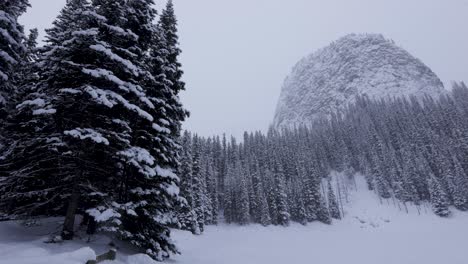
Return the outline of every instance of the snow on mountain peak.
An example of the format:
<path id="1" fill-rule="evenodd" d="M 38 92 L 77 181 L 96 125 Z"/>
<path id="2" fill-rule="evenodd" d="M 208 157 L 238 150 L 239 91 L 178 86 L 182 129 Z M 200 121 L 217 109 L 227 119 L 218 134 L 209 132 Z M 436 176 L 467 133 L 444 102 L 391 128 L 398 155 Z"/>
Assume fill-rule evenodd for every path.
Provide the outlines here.
<path id="1" fill-rule="evenodd" d="M 353 102 L 356 96 L 365 94 L 370 97 L 378 99 L 399 96 L 423 96 L 427 95 L 437 97 L 445 92 L 443 84 L 431 69 L 391 40 L 385 39 L 381 34 L 351 34 L 337 40 L 328 46 L 304 58 L 297 63 L 289 76 L 285 80 L 277 107 L 274 122 L 274 127 L 290 127 L 296 125 L 309 124 L 315 119 L 339 111 L 344 107 Z"/>

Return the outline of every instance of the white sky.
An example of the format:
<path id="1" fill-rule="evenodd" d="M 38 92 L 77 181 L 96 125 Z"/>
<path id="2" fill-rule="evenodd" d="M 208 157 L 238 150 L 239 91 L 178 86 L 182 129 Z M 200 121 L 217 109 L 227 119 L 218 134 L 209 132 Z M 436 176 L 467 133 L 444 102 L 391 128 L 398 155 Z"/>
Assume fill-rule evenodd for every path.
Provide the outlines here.
<path id="1" fill-rule="evenodd" d="M 453 80 L 468 80 L 468 0 L 195 0 L 174 0 L 179 21 L 180 39 L 183 52 L 181 59 L 184 67 L 187 90 L 181 98 L 192 114 L 184 127 L 205 136 L 225 133 L 241 136 L 243 131 L 266 130 L 273 118 L 282 83 L 292 67 L 299 59 L 348 33 L 380 33 L 391 39 L 427 64 L 447 85 Z M 33 7 L 21 20 L 28 28 L 37 27 L 41 30 L 49 27 L 66 0 L 30 0 Z M 156 0 L 160 7 L 165 0 Z"/>

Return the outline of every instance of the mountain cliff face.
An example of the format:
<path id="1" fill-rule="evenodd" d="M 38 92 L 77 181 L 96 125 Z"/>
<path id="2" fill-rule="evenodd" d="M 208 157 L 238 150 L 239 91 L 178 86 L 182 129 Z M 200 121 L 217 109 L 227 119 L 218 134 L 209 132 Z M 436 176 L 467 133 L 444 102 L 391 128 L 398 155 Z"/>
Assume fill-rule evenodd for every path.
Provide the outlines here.
<path id="1" fill-rule="evenodd" d="M 420 96 L 438 96 L 445 92 L 442 82 L 426 65 L 403 49 L 399 47 L 392 41 L 385 39 L 382 35 L 368 34 L 361 35 L 351 34 L 340 39 L 328 46 L 304 58 L 293 68 L 292 72 L 285 80 L 277 107 L 273 125 L 278 128 L 304 124 L 309 124 L 315 119 L 338 111 L 353 101 L 357 95 L 367 94 L 369 97 L 377 99 L 398 96 L 407 96 L 411 95 Z"/>

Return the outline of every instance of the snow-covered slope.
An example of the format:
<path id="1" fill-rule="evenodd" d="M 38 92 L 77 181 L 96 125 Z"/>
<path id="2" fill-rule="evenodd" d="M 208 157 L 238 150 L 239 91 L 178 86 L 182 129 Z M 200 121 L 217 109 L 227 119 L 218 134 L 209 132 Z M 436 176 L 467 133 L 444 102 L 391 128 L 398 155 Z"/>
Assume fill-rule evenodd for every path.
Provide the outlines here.
<path id="1" fill-rule="evenodd" d="M 417 207 L 409 206 L 408 213 L 390 200 L 380 202 L 375 194 L 366 190 L 365 183 L 362 177 L 357 177 L 357 190 L 350 190 L 349 203 L 345 205 L 346 218 L 329 225 L 314 223 L 304 226 L 295 223 L 288 227 L 263 227 L 258 225 L 244 226 L 223 226 L 209 227 L 202 236 L 193 236 L 185 232 L 176 231 L 175 238 L 183 253 L 181 256 L 175 256 L 175 264 L 299 264 L 305 263 L 338 264 L 344 263 L 351 264 L 437 264 L 441 263 L 460 264 L 467 264 L 466 242 L 468 237 L 468 213 L 456 211 L 452 217 L 447 219 L 435 216 L 428 207 L 422 206 L 419 213 Z"/>
<path id="2" fill-rule="evenodd" d="M 393 41 L 387 40 L 381 35 L 371 34 L 351 34 L 340 39 L 328 46 L 302 59 L 293 69 L 291 73 L 286 79 L 284 83 L 274 119 L 274 126 L 278 127 L 308 124 L 316 118 L 322 116 L 326 116 L 341 109 L 353 100 L 357 94 L 366 94 L 371 97 L 378 98 L 413 95 L 420 96 L 428 95 L 437 96 L 444 92 L 443 84 L 437 76 L 425 65 L 406 51 L 396 45 Z"/>

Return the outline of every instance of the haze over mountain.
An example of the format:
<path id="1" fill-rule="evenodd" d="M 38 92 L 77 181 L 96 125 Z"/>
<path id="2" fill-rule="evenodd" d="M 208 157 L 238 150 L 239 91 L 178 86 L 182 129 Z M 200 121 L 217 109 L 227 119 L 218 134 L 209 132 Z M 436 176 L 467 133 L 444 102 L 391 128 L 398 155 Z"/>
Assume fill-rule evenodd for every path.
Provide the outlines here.
<path id="1" fill-rule="evenodd" d="M 350 34 L 304 58 L 297 63 L 284 83 L 274 119 L 274 127 L 280 127 L 307 124 L 318 118 L 341 110 L 354 101 L 357 95 L 367 95 L 374 99 L 414 95 L 419 97 L 427 95 L 436 97 L 445 92 L 443 84 L 436 74 L 421 61 L 393 42 L 378 34 Z"/>

